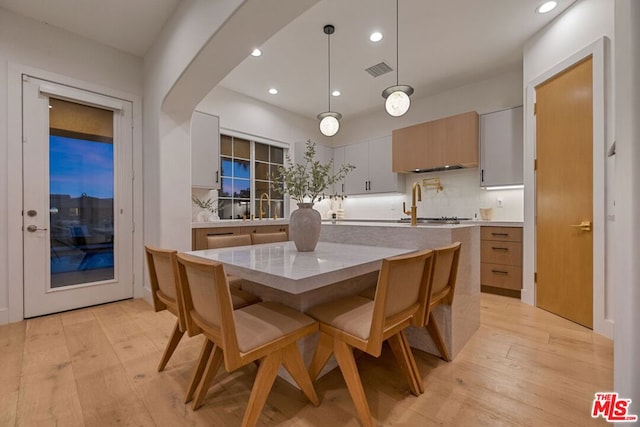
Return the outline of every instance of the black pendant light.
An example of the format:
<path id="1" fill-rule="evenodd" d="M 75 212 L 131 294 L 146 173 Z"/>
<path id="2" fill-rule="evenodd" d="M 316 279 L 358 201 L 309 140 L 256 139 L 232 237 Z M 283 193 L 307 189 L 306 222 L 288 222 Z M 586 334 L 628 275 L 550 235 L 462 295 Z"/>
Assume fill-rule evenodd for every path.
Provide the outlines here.
<path id="1" fill-rule="evenodd" d="M 339 121 L 343 116 L 339 113 L 331 111 L 331 70 L 330 37 L 335 31 L 335 27 L 332 25 L 325 25 L 323 29 L 324 33 L 328 35 L 328 92 L 327 90 L 328 98 L 328 112 L 319 113 L 317 117 L 320 121 L 319 127 L 322 134 L 329 137 L 334 136 L 339 130 L 340 125 Z"/>
<path id="2" fill-rule="evenodd" d="M 410 96 L 413 94 L 414 90 L 410 85 L 399 85 L 399 43 L 398 4 L 398 0 L 396 0 L 396 85 L 388 87 L 382 92 L 382 96 L 386 99 L 385 106 L 387 113 L 395 117 L 403 116 L 410 108 Z"/>

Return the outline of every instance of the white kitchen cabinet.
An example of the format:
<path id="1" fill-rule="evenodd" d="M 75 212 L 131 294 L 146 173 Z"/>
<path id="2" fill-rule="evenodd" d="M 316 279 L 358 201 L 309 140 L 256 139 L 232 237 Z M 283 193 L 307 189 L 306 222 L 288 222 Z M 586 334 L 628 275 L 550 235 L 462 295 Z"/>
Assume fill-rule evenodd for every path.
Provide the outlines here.
<path id="1" fill-rule="evenodd" d="M 480 115 L 480 183 L 482 187 L 490 186 L 511 185 L 523 184 L 523 108 L 522 106 L 486 114 Z"/>
<path id="2" fill-rule="evenodd" d="M 333 157 L 334 161 L 333 166 L 333 173 L 336 174 L 342 165 L 345 164 L 345 147 L 343 146 L 341 147 L 337 147 L 333 149 Z M 345 179 L 343 179 L 337 182 L 336 182 L 333 188 L 333 193 L 341 195 L 345 194 Z"/>
<path id="3" fill-rule="evenodd" d="M 191 159 L 192 187 L 215 189 L 219 189 L 219 169 L 220 165 L 219 150 L 220 139 L 219 130 L 219 117 L 204 113 L 195 110 L 192 115 L 191 124 Z"/>
<path id="4" fill-rule="evenodd" d="M 404 176 L 392 172 L 392 141 L 390 135 L 357 144 L 349 145 L 344 147 L 344 163 L 350 163 L 357 167 L 348 174 L 345 183 L 345 194 L 367 194 L 391 192 L 405 192 Z"/>

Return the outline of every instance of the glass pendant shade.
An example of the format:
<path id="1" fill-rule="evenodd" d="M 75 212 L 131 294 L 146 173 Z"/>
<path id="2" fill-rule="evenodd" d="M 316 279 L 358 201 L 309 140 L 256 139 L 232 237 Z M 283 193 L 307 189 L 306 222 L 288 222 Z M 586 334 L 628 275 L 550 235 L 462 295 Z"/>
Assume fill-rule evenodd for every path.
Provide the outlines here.
<path id="1" fill-rule="evenodd" d="M 409 95 L 413 92 L 412 88 L 405 86 L 396 86 L 389 88 L 382 93 L 384 97 L 388 90 L 390 92 L 386 96 L 385 108 L 388 114 L 392 116 L 397 117 L 404 115 L 409 110 L 411 101 Z M 411 91 L 409 91 L 405 88 L 411 89 Z"/>
<path id="2" fill-rule="evenodd" d="M 326 112 L 318 115 L 318 119 L 320 120 L 319 127 L 322 134 L 329 137 L 334 136 L 339 130 L 340 125 L 339 120 L 342 116 L 338 113 L 334 112 Z"/>

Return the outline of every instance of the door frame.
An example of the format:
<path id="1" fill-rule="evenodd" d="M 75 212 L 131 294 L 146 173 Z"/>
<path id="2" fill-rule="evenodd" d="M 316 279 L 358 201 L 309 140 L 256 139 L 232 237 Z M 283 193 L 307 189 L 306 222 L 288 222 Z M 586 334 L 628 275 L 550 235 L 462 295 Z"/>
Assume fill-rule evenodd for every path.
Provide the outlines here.
<path id="1" fill-rule="evenodd" d="M 606 278 L 607 227 L 612 231 L 612 225 L 608 225 L 606 216 L 607 196 L 606 192 L 607 186 L 606 150 L 613 140 L 607 141 L 607 131 L 606 124 L 608 116 L 606 94 L 611 91 L 606 72 L 610 49 L 610 42 L 605 36 L 563 60 L 526 84 L 525 93 L 526 114 L 525 119 L 525 141 L 531 141 L 531 145 L 525 148 L 525 169 L 530 171 L 530 178 L 525 188 L 525 217 L 523 284 L 522 301 L 535 306 L 536 298 L 536 287 L 534 281 L 534 274 L 536 270 L 536 244 L 535 197 L 537 190 L 535 186 L 535 172 L 533 163 L 536 151 L 536 135 L 534 110 L 535 96 L 535 87 L 590 56 L 593 58 L 593 236 L 593 331 L 612 338 L 614 326 L 611 312 L 607 314 L 607 297 L 612 298 L 611 282 L 607 287 Z M 526 163 L 531 159 L 531 164 Z"/>
<path id="2" fill-rule="evenodd" d="M 132 186 L 134 231 L 133 238 L 133 297 L 138 298 L 143 296 L 143 227 L 142 180 L 135 177 L 142 177 L 142 136 L 141 132 L 142 102 L 141 96 L 73 78 L 20 64 L 9 63 L 8 72 L 8 108 L 8 143 L 7 152 L 9 161 L 7 173 L 8 183 L 7 199 L 9 208 L 7 213 L 8 223 L 8 239 L 11 249 L 8 253 L 8 264 L 7 275 L 9 292 L 8 307 L 8 322 L 16 322 L 24 319 L 23 233 L 22 228 L 23 221 L 22 214 L 23 199 L 22 195 L 23 181 L 22 128 L 22 75 L 27 74 L 37 78 L 131 102 L 133 107 L 133 182 Z"/>

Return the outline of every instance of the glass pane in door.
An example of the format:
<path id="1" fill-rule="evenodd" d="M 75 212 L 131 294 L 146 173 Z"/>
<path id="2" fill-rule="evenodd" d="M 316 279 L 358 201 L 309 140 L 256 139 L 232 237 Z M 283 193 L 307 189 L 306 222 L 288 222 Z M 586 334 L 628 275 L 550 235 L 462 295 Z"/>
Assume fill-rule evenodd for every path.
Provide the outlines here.
<path id="1" fill-rule="evenodd" d="M 114 279 L 114 163 L 113 138 L 113 112 L 93 107 L 50 98 L 49 176 L 50 198 L 50 236 L 51 288 L 105 281 Z"/>

